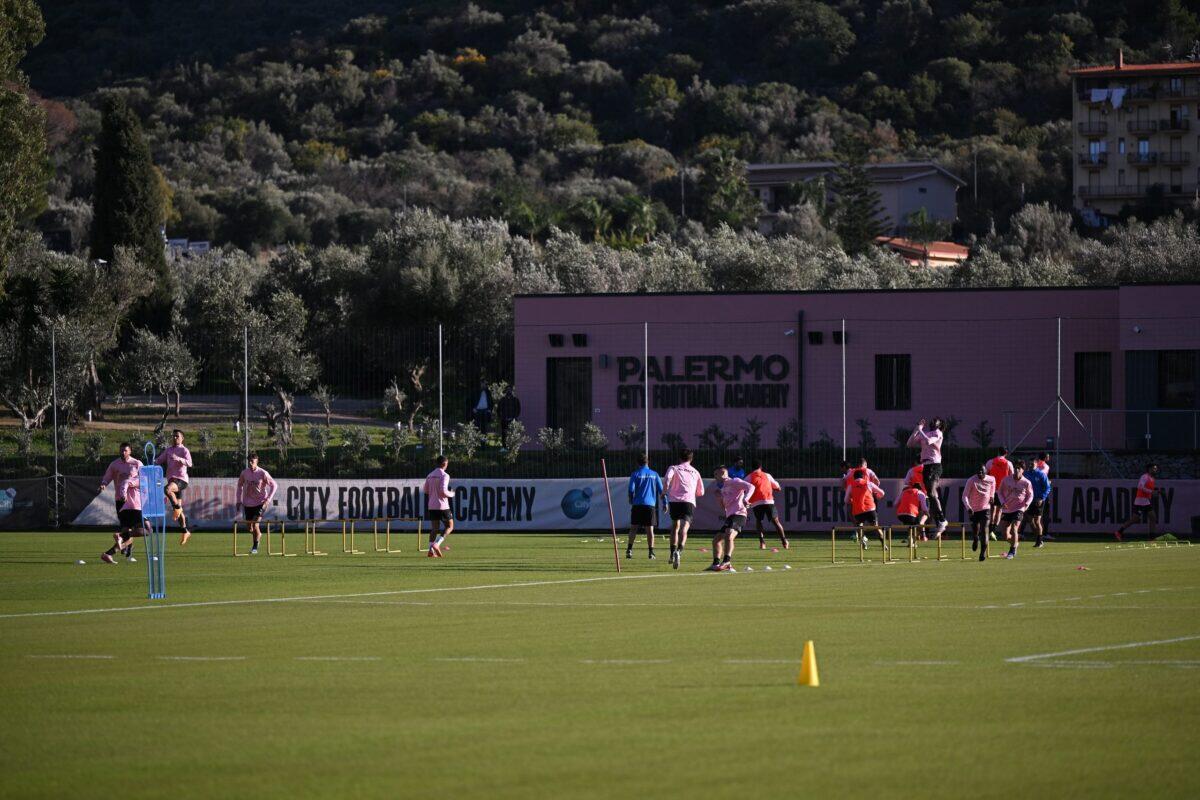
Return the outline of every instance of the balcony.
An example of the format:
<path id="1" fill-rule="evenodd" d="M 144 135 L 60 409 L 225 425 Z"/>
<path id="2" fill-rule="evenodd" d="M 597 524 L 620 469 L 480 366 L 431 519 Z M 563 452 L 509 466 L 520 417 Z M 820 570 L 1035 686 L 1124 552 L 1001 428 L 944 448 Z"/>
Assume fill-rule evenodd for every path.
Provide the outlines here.
<path id="1" fill-rule="evenodd" d="M 1079 166 L 1098 169 L 1107 166 L 1108 162 L 1108 152 L 1090 152 L 1088 153 L 1079 153 L 1077 157 Z"/>
<path id="2" fill-rule="evenodd" d="M 1165 186 L 1165 192 L 1168 196 L 1177 197 L 1186 197 L 1191 198 L 1196 196 L 1199 188 L 1196 184 L 1169 184 Z"/>
<path id="3" fill-rule="evenodd" d="M 1160 154 L 1154 151 L 1149 151 L 1145 152 L 1131 152 L 1127 153 L 1127 162 L 1132 165 L 1143 166 L 1150 166 L 1158 163 Z"/>
<path id="4" fill-rule="evenodd" d="M 1163 93 L 1165 97 L 1172 99 L 1194 98 L 1200 95 L 1200 82 L 1186 83 L 1175 87 L 1168 86 L 1164 89 Z"/>
<path id="5" fill-rule="evenodd" d="M 1082 122 L 1078 123 L 1078 128 L 1081 135 L 1088 136 L 1103 136 L 1107 134 L 1108 128 L 1107 122 L 1099 121 L 1101 122 Z"/>
<path id="6" fill-rule="evenodd" d="M 1186 118 L 1179 118 L 1175 119 L 1164 119 L 1159 121 L 1158 130 L 1163 132 L 1172 131 L 1188 131 L 1190 126 L 1190 120 Z"/>
<path id="7" fill-rule="evenodd" d="M 1144 101 L 1155 100 L 1158 96 L 1159 90 L 1157 86 L 1132 86 L 1127 89 L 1125 97 L 1127 100 Z"/>
<path id="8" fill-rule="evenodd" d="M 1129 133 L 1138 134 L 1147 134 L 1156 132 L 1158 129 L 1158 120 L 1131 120 L 1127 122 L 1127 128 Z"/>
<path id="9" fill-rule="evenodd" d="M 1132 185 L 1108 185 L 1106 186 L 1077 186 L 1077 194 L 1080 198 L 1095 199 L 1119 199 L 1143 197 L 1146 193 L 1146 187 L 1140 187 Z"/>
<path id="10" fill-rule="evenodd" d="M 1187 166 L 1190 162 L 1190 152 L 1162 152 L 1158 154 L 1158 163 L 1167 166 Z"/>

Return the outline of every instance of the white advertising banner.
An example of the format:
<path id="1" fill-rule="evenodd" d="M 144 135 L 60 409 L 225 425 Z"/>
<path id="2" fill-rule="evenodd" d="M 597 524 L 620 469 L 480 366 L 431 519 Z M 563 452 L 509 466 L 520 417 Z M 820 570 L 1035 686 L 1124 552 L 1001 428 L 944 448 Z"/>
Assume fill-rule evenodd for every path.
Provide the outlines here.
<path id="1" fill-rule="evenodd" d="M 566 480 L 478 479 L 452 480 L 454 518 L 461 530 L 500 531 L 553 531 L 606 529 L 609 525 L 608 509 L 601 479 Z M 398 518 L 424 516 L 425 501 L 420 480 L 280 479 L 278 491 L 264 518 L 277 520 Z M 1063 479 L 1055 482 L 1047 519 L 1055 532 L 1109 533 L 1129 516 L 1134 487 L 1133 481 Z M 848 523 L 839 480 L 781 480 L 783 490 L 775 495 L 779 516 L 788 530 L 815 532 Z M 196 478 L 189 486 L 183 499 L 190 520 L 199 528 L 228 527 L 237 516 L 235 478 Z M 1160 530 L 1189 533 L 1200 515 L 1200 481 L 1158 481 L 1162 493 L 1156 501 Z M 78 525 L 113 526 L 117 521 L 111 490 L 93 497 L 72 521 Z M 716 494 L 708 481 L 709 492 L 699 502 L 694 523 L 696 530 L 714 530 L 719 527 L 720 513 Z M 939 493 L 952 523 L 966 520 L 961 501 L 962 480 L 951 479 L 941 482 Z M 618 529 L 627 528 L 630 519 L 625 478 L 610 479 L 614 516 Z M 900 480 L 882 480 L 887 497 L 879 503 L 881 524 L 896 522 L 891 506 L 901 487 Z M 659 528 L 669 524 L 666 514 L 659 513 Z"/>

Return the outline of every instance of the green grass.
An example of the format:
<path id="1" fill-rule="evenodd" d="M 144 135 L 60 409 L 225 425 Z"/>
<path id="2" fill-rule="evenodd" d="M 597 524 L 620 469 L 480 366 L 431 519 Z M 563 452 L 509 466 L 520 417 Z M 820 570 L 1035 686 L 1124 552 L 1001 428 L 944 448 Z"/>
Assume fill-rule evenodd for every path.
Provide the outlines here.
<path id="1" fill-rule="evenodd" d="M 742 546 L 738 561 L 754 574 L 701 575 L 703 539 L 694 536 L 681 572 L 640 556 L 614 581 L 611 544 L 593 535 L 457 535 L 445 561 L 418 558 L 406 537 L 400 555 L 231 559 L 227 535 L 199 533 L 187 549 L 170 546 L 167 601 L 145 601 L 145 565 L 100 565 L 103 534 L 0 534 L 0 772 L 4 796 L 155 798 L 165 796 L 278 797 L 881 797 L 1195 797 L 1200 781 L 1188 755 L 1200 707 L 1200 639 L 1010 662 L 1011 658 L 1200 635 L 1200 547 L 1127 548 L 1057 543 L 1039 552 L 1025 547 L 1016 561 L 828 565 L 828 543 L 808 539 L 779 555 Z M 799 656 L 807 638 L 816 642 L 821 688 L 795 686 Z M 118 609 L 44 617 L 15 614 Z M 36 656 L 113 656 L 108 659 L 41 658 Z"/>

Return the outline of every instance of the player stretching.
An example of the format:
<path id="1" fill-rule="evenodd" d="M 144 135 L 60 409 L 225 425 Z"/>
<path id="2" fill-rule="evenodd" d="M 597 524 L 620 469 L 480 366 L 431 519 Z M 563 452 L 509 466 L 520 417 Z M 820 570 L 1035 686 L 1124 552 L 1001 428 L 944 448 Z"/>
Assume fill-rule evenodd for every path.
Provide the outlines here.
<path id="1" fill-rule="evenodd" d="M 926 430 L 926 420 L 922 418 L 908 439 L 908 447 L 919 447 L 923 478 L 930 507 L 931 516 L 935 524 L 934 535 L 939 539 L 947 527 L 947 523 L 938 492 L 938 484 L 942 475 L 943 420 L 936 417 L 928 424 L 930 429 Z"/>
<path id="2" fill-rule="evenodd" d="M 1036 538 L 1034 548 L 1040 548 L 1044 546 L 1044 515 L 1046 511 L 1046 504 L 1051 494 L 1051 485 L 1048 475 L 1048 466 L 1044 469 L 1038 467 L 1036 461 L 1033 468 L 1024 473 L 1026 479 L 1031 485 L 1033 492 L 1033 499 L 1025 515 L 1025 519 L 1028 523 Z"/>
<path id="3" fill-rule="evenodd" d="M 440 454 L 435 461 L 436 467 L 426 477 L 423 490 L 427 498 L 427 507 L 426 518 L 431 524 L 427 557 L 436 558 L 443 557 L 442 545 L 454 528 L 454 521 L 450 503 L 452 495 L 450 487 L 450 478 L 446 470 L 448 466 L 448 458 Z"/>
<path id="4" fill-rule="evenodd" d="M 763 470 L 761 461 L 756 460 L 752 462 L 752 471 L 744 478 L 755 488 L 749 503 L 755 517 L 757 531 L 759 538 L 760 549 L 765 549 L 764 520 L 769 520 L 778 532 L 783 549 L 789 549 L 789 543 L 784 529 L 778 515 L 773 497 L 774 491 L 781 490 L 780 484 L 768 473 Z"/>
<path id="5" fill-rule="evenodd" d="M 256 554 L 261 537 L 260 519 L 268 505 L 272 500 L 277 490 L 277 484 L 268 471 L 258 465 L 258 454 L 252 451 L 248 457 L 248 465 L 239 476 L 237 486 L 237 505 L 243 509 L 243 517 L 253 537 L 251 554 Z"/>
<path id="6" fill-rule="evenodd" d="M 986 462 L 985 467 L 987 473 L 992 477 L 997 488 L 1013 471 L 1013 466 L 1008 457 L 1009 451 L 1002 446 L 995 457 Z M 990 538 L 995 541 L 999 530 L 1001 511 L 1001 504 L 998 497 L 993 496 L 993 505 L 990 520 Z"/>
<path id="7" fill-rule="evenodd" d="M 998 486 L 996 492 L 1002 504 L 1001 522 L 1004 528 L 1005 539 L 1010 542 L 1010 549 L 1004 558 L 1009 559 L 1015 558 L 1019 542 L 1022 517 L 1032 502 L 1034 493 L 1030 481 L 1023 476 L 1027 465 L 1021 460 L 1014 465 L 1014 472 Z"/>
<path id="8" fill-rule="evenodd" d="M 902 491 L 896 503 L 895 509 L 898 521 L 902 524 L 914 529 L 911 534 L 915 537 L 917 535 L 916 526 L 923 526 L 928 517 L 928 501 L 920 483 L 913 482 L 907 485 Z M 920 537 L 923 541 L 928 538 L 922 533 Z"/>
<path id="9" fill-rule="evenodd" d="M 744 479 L 729 477 L 727 469 L 721 466 L 715 473 L 716 485 L 724 519 L 721 528 L 713 538 L 713 563 L 708 569 L 712 571 L 734 571 L 731 561 L 735 540 L 747 520 L 748 502 L 756 490 L 754 485 Z"/>
<path id="10" fill-rule="evenodd" d="M 969 477 L 963 488 L 962 501 L 967 511 L 973 533 L 972 552 L 979 548 L 979 561 L 987 560 L 990 526 L 990 512 L 994 505 L 997 484 L 993 476 L 989 474 L 985 465 L 979 467 L 975 475 Z"/>
<path id="11" fill-rule="evenodd" d="M 1158 466 L 1153 463 L 1146 465 L 1145 471 L 1139 480 L 1132 506 L 1130 517 L 1114 534 L 1117 541 L 1122 541 L 1123 535 L 1128 528 L 1139 522 L 1148 524 L 1148 537 L 1153 539 L 1157 518 L 1157 514 L 1154 502 L 1161 490 L 1156 488 L 1155 479 L 1158 473 Z"/>
<path id="12" fill-rule="evenodd" d="M 192 535 L 181 502 L 181 498 L 188 485 L 189 477 L 188 469 L 193 466 L 192 458 L 189 450 L 184 444 L 184 433 L 176 428 L 173 432 L 173 444 L 162 451 L 155 460 L 155 464 L 164 465 L 166 480 L 165 495 L 172 509 L 173 519 L 179 522 L 182 528 L 180 544 L 185 546 Z"/>
<path id="13" fill-rule="evenodd" d="M 846 492 L 846 502 L 850 505 L 854 521 L 858 527 L 875 527 L 880 538 L 881 545 L 886 553 L 887 547 L 883 531 L 878 526 L 878 517 L 876 509 L 876 499 L 882 499 L 885 493 L 879 486 L 868 478 L 866 469 L 859 468 L 854 470 L 850 487 Z M 867 543 L 867 535 L 864 531 L 861 542 L 864 548 Z"/>
<path id="14" fill-rule="evenodd" d="M 631 507 L 630 518 L 630 530 L 626 553 L 626 559 L 632 558 L 635 540 L 639 529 L 644 529 L 648 543 L 648 558 L 653 561 L 656 557 L 654 547 L 654 517 L 656 509 L 663 496 L 663 482 L 658 473 L 649 467 L 647 458 L 645 454 L 638 457 L 639 468 L 630 476 L 628 487 L 628 496 Z"/>
<path id="15" fill-rule="evenodd" d="M 132 449 L 129 443 L 123 441 L 119 447 L 119 457 L 110 463 L 100 482 L 100 489 L 102 493 L 109 483 L 113 483 L 115 504 L 120 530 L 113 534 L 114 544 L 100 556 L 102 562 L 112 564 L 116 563 L 113 557 L 115 553 L 130 546 L 123 542 L 122 538 L 133 539 L 133 531 L 141 531 L 142 525 L 140 486 L 140 470 L 144 464 L 132 456 Z M 125 555 L 130 561 L 134 561 L 130 549 Z"/>
<path id="16" fill-rule="evenodd" d="M 697 498 L 704 495 L 703 481 L 698 471 L 692 466 L 693 452 L 689 449 L 684 449 L 680 454 L 680 462 L 668 468 L 665 478 L 665 491 L 672 523 L 670 550 L 670 559 L 673 569 L 679 569 L 681 556 L 695 511 Z"/>

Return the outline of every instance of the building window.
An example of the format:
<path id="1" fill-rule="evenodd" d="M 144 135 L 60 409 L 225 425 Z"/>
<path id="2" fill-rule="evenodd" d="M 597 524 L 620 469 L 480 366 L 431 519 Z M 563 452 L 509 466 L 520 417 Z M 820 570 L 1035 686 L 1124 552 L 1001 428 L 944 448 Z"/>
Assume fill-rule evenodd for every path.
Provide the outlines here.
<path id="1" fill-rule="evenodd" d="M 1150 142 L 1148 138 L 1140 138 L 1138 141 L 1138 155 L 1148 156 L 1150 149 Z"/>
<path id="2" fill-rule="evenodd" d="M 1193 350 L 1167 350 L 1158 352 L 1158 407 L 1165 409 L 1196 409 L 1197 389 L 1197 362 L 1198 352 Z"/>
<path id="3" fill-rule="evenodd" d="M 1126 143 L 1124 137 L 1120 137 L 1118 140 L 1118 154 L 1123 155 L 1126 153 Z"/>
<path id="4" fill-rule="evenodd" d="M 1076 352 L 1075 359 L 1074 383 L 1075 387 L 1075 409 L 1108 409 L 1112 407 L 1112 377 L 1111 352 Z"/>
<path id="5" fill-rule="evenodd" d="M 875 410 L 911 410 L 911 356 L 907 354 L 898 354 L 892 355 L 876 354 L 875 359 Z"/>

